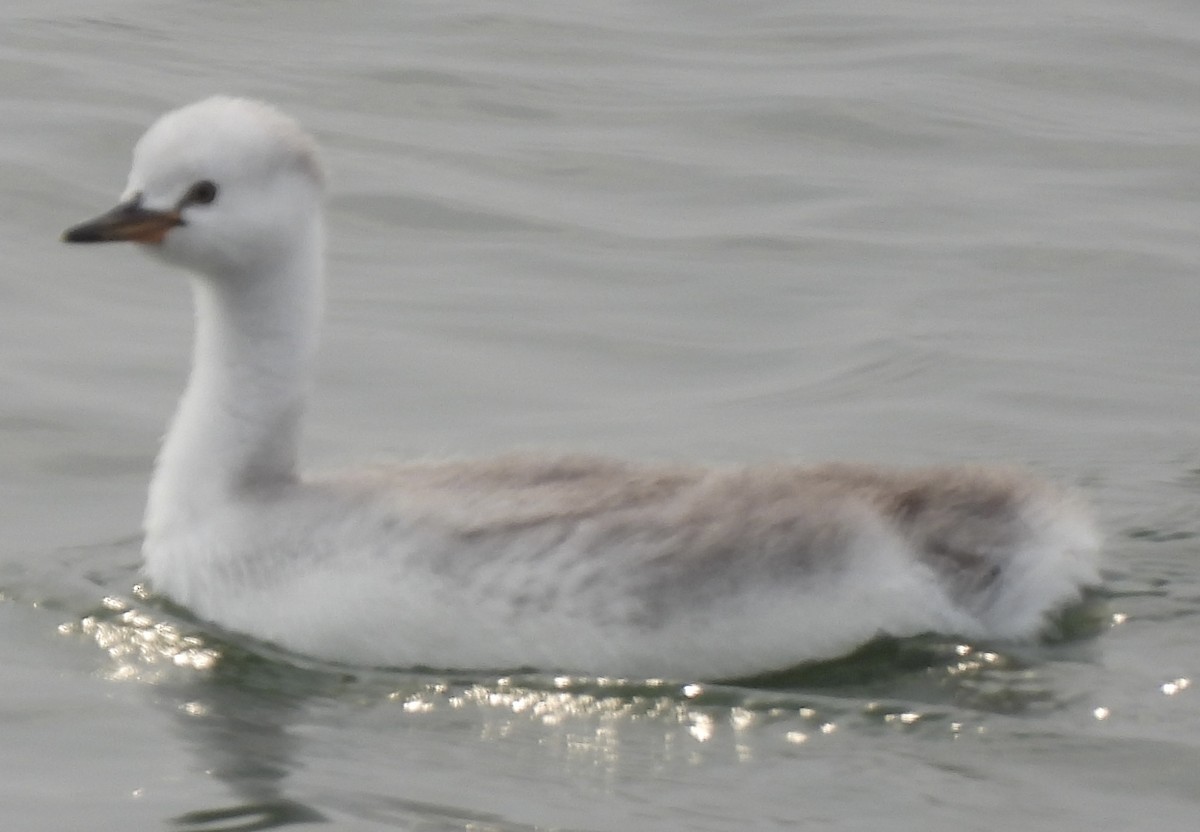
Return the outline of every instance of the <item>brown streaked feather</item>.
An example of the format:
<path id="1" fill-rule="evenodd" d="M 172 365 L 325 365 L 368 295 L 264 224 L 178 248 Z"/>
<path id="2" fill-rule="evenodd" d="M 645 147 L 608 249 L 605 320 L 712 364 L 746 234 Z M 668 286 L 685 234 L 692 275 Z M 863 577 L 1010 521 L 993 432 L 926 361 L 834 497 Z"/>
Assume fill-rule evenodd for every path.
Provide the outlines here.
<path id="1" fill-rule="evenodd" d="M 1021 471 L 1006 468 L 952 467 L 901 470 L 842 463 L 811 466 L 789 465 L 713 468 L 675 464 L 641 465 L 592 456 L 537 457 L 515 454 L 488 460 L 417 463 L 375 469 L 359 475 L 355 483 L 371 491 L 384 490 L 407 519 L 449 530 L 467 540 L 500 539 L 539 527 L 558 528 L 557 543 L 583 524 L 592 524 L 596 535 L 617 546 L 622 539 L 656 544 L 643 547 L 666 573 L 692 572 L 712 577 L 748 560 L 772 567 L 764 573 L 832 569 L 857 525 L 850 516 L 867 512 L 908 539 L 921 561 L 948 577 L 961 592 L 977 592 L 993 582 L 1003 568 L 1005 556 L 1029 534 L 1020 509 L 1033 499 L 1063 500 L 1059 492 Z"/>

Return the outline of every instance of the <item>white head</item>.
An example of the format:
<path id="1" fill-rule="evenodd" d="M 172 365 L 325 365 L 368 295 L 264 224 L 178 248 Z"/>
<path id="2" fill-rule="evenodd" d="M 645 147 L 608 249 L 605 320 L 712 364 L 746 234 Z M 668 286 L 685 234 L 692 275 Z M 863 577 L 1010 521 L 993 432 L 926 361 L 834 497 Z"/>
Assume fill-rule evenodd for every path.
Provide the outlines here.
<path id="1" fill-rule="evenodd" d="M 324 178 L 314 142 L 295 121 L 266 104 L 241 98 L 215 96 L 164 114 L 142 137 L 135 147 L 128 182 L 117 208 L 63 234 L 68 242 L 132 241 L 168 261 L 211 276 L 249 273 L 287 253 L 319 220 Z"/>

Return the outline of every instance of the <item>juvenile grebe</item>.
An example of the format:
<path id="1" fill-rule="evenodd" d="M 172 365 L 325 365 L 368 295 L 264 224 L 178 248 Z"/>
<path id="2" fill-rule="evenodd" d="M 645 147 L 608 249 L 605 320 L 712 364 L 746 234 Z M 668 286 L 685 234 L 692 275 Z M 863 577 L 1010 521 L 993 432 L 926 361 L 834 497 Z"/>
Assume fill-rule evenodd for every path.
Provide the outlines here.
<path id="1" fill-rule="evenodd" d="M 296 463 L 300 426 L 321 314 L 324 245 L 322 172 L 314 142 L 294 121 L 264 103 L 215 96 L 163 115 L 137 143 L 127 186 L 117 209 L 65 232 L 67 242 L 129 241 L 193 274 L 196 327 L 191 375 L 155 467 L 145 518 L 144 566 L 154 588 L 208 620 L 314 657 L 359 665 L 491 669 L 525 667 L 613 675 L 717 679 L 751 675 L 841 654 L 876 636 L 938 631 L 968 637 L 1031 638 L 1044 628 L 1046 617 L 1098 581 L 1098 539 L 1087 513 L 1071 495 L 1017 471 L 968 467 L 900 471 L 857 465 L 718 467 L 640 464 L 586 456 L 507 456 L 485 461 L 420 462 L 323 477 L 300 477 Z"/>

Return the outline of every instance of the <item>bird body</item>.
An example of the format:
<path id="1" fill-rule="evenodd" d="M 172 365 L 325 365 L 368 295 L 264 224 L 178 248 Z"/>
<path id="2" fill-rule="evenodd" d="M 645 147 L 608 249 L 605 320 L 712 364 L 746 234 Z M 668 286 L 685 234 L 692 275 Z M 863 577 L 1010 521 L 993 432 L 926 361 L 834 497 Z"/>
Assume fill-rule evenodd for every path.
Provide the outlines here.
<path id="1" fill-rule="evenodd" d="M 130 240 L 192 273 L 197 317 L 191 376 L 155 467 L 145 519 L 144 565 L 153 587 L 210 621 L 308 655 L 356 665 L 493 669 L 524 667 L 615 675 L 731 678 L 839 655 L 879 634 L 954 633 L 968 637 L 1029 638 L 1039 634 L 1048 616 L 1097 581 L 1097 537 L 1085 508 L 1070 494 L 1016 470 L 963 467 L 901 471 L 862 465 L 712 467 L 628 462 L 597 457 L 511 455 L 489 460 L 420 461 L 319 477 L 297 472 L 299 433 L 319 328 L 323 278 L 322 174 L 314 143 L 294 122 L 263 103 L 217 96 L 166 114 L 139 141 L 124 198 L 116 210 L 66 232 L 68 242 Z"/>

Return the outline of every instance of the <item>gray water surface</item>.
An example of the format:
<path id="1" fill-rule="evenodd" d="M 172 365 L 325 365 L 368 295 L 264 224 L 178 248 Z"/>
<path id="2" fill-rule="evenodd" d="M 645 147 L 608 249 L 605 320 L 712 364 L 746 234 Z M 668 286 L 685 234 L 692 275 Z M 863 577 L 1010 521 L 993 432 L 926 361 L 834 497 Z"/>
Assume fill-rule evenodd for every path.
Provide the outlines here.
<path id="1" fill-rule="evenodd" d="M 247 829 L 323 820 L 333 829 L 568 830 L 1067 830 L 1191 828 L 1200 809 L 1200 460 L 1197 269 L 1200 258 L 1200 6 L 1184 2 L 836 3 L 742 2 L 189 2 L 21 0 L 0 5 L 0 449 L 1 818 L 5 829 Z M 424 455 L 489 454 L 517 447 L 590 450 L 638 458 L 726 461 L 851 458 L 909 465 L 957 460 L 1018 462 L 1085 491 L 1107 535 L 1105 592 L 1058 641 L 1017 647 L 930 639 L 878 644 L 856 658 L 753 684 L 378 672 L 314 666 L 205 626 L 136 592 L 140 512 L 152 456 L 186 372 L 191 316 L 184 279 L 125 248 L 75 250 L 57 242 L 61 229 L 108 206 L 121 190 L 133 141 L 159 113 L 216 91 L 260 96 L 294 114 L 320 138 L 331 175 L 329 312 L 305 455 L 315 468 Z"/>

